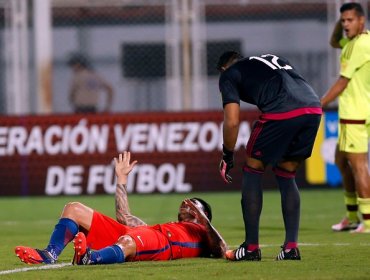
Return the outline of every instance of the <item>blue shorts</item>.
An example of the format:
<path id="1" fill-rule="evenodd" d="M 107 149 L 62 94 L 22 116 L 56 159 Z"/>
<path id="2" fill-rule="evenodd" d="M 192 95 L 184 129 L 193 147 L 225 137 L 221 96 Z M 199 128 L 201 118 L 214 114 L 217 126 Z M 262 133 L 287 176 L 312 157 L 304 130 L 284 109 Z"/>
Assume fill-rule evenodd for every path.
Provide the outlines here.
<path id="1" fill-rule="evenodd" d="M 311 156 L 312 151 L 317 132 L 320 124 L 321 115 L 313 114 L 306 114 L 297 117 L 283 120 L 259 120 L 254 125 L 249 139 L 247 144 L 246 151 L 247 156 L 262 161 L 266 167 L 266 165 L 270 164 L 274 165 L 279 162 L 286 161 L 301 161 Z"/>

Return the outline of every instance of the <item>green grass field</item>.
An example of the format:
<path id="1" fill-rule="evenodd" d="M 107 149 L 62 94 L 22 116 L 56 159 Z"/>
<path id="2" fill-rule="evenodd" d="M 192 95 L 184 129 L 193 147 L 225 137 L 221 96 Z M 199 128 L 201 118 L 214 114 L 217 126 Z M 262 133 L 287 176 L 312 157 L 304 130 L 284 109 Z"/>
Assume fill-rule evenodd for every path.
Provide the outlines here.
<path id="1" fill-rule="evenodd" d="M 262 262 L 231 262 L 221 259 L 186 259 L 164 262 L 142 262 L 95 266 L 65 266 L 57 268 L 41 270 L 34 270 L 37 266 L 30 266 L 20 262 L 13 252 L 15 245 L 24 245 L 42 248 L 47 244 L 51 232 L 65 203 L 71 201 L 80 201 L 110 216 L 114 216 L 114 196 L 57 197 L 53 198 L 0 198 L 0 279 L 370 279 L 370 234 L 332 233 L 329 227 L 341 218 L 344 212 L 342 191 L 338 190 L 303 190 L 301 194 L 301 226 L 299 242 L 303 261 L 292 261 L 276 262 L 274 259 L 284 238 L 283 226 L 278 192 L 270 191 L 264 193 L 264 205 L 261 219 L 260 240 L 262 247 Z M 244 233 L 240 207 L 240 195 L 237 191 L 228 193 L 209 193 L 158 195 L 130 195 L 130 203 L 132 212 L 150 224 L 176 220 L 179 202 L 185 197 L 196 196 L 204 198 L 212 205 L 214 216 L 213 223 L 223 236 L 231 248 L 235 248 L 243 241 Z M 73 254 L 72 245 L 68 245 L 60 257 L 59 263 L 69 263 Z M 26 267 L 33 270 L 23 271 Z"/>

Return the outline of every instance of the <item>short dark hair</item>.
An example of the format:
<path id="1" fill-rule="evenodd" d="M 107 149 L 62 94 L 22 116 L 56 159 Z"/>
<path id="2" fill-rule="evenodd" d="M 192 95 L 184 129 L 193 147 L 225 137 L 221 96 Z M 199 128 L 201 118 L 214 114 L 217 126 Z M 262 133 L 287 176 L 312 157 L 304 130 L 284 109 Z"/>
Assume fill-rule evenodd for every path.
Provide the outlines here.
<path id="1" fill-rule="evenodd" d="M 349 10 L 355 10 L 357 16 L 363 16 L 365 15 L 364 11 L 362 7 L 359 3 L 351 2 L 347 3 L 344 3 L 340 8 L 340 12 L 342 13 Z"/>
<path id="2" fill-rule="evenodd" d="M 211 207 L 207 202 L 200 198 L 195 197 L 190 199 L 190 200 L 194 202 L 195 200 L 202 204 L 203 208 L 203 210 L 205 214 L 209 220 L 210 222 L 212 219 L 212 211 Z"/>
<path id="3" fill-rule="evenodd" d="M 67 63 L 69 66 L 73 66 L 78 64 L 83 67 L 88 69 L 92 69 L 92 66 L 88 58 L 82 54 L 80 53 L 74 53 L 69 56 Z"/>
<path id="4" fill-rule="evenodd" d="M 235 51 L 231 50 L 233 51 L 227 51 L 222 54 L 219 58 L 216 69 L 221 72 L 223 67 L 225 66 L 232 61 L 232 60 L 237 59 L 243 58 L 243 56 L 239 53 Z"/>

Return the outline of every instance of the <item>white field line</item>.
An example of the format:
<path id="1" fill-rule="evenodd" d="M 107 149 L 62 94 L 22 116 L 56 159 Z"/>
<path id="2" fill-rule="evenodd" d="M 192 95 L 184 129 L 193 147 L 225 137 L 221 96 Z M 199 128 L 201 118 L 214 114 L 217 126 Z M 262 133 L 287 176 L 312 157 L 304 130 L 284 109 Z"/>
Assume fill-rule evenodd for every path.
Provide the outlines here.
<path id="1" fill-rule="evenodd" d="M 298 243 L 298 246 L 300 246 L 315 247 L 320 246 L 352 246 L 355 244 L 349 243 Z M 260 244 L 261 249 L 262 248 L 273 247 L 279 247 L 283 244 Z M 370 243 L 360 243 L 359 246 L 370 246 Z M 231 248 L 237 248 L 240 246 L 238 245 L 230 245 Z"/>
<path id="2" fill-rule="evenodd" d="M 0 275 L 17 273 L 19 272 L 23 272 L 35 270 L 43 270 L 56 269 L 73 265 L 70 263 L 59 263 L 61 264 L 56 264 L 37 266 L 37 265 L 30 267 L 21 268 L 17 269 L 0 271 Z"/>
<path id="3" fill-rule="evenodd" d="M 43 270 L 56 269 L 73 265 L 70 263 L 59 263 L 61 264 L 46 265 L 38 266 L 36 265 L 31 267 L 21 268 L 17 269 L 0 271 L 0 275 L 16 273 L 21 272 L 23 272 L 35 270 Z M 353 246 L 353 244 L 349 243 L 299 243 L 299 246 L 315 247 L 320 246 Z M 262 244 L 259 246 L 263 248 L 270 247 L 278 247 L 282 245 L 280 244 Z M 370 248 L 370 243 L 360 243 L 359 246 L 369 246 Z M 231 248 L 237 248 L 240 246 L 238 245 L 232 245 Z"/>

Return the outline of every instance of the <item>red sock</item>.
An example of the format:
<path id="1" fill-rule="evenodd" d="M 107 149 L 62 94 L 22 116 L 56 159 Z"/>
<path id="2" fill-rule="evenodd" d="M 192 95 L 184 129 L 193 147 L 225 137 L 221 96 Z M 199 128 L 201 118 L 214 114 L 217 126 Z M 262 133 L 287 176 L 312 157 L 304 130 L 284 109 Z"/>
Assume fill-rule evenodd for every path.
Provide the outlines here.
<path id="1" fill-rule="evenodd" d="M 251 252 L 259 248 L 259 245 L 257 244 L 248 244 L 247 248 L 248 249 L 246 250 Z"/>
<path id="2" fill-rule="evenodd" d="M 287 244 L 286 244 L 284 249 L 290 249 L 297 248 L 297 242 L 287 242 Z"/>

